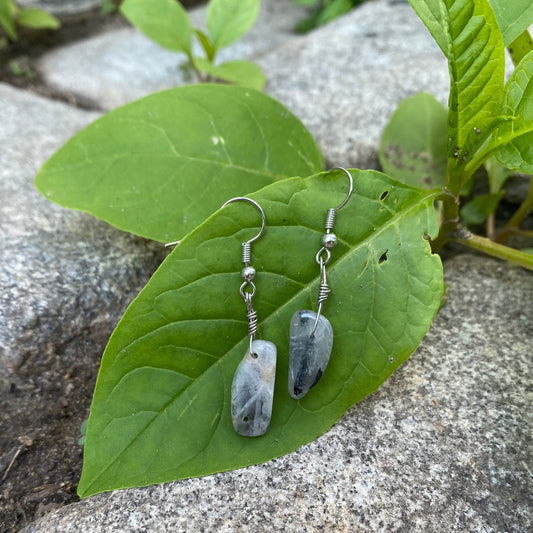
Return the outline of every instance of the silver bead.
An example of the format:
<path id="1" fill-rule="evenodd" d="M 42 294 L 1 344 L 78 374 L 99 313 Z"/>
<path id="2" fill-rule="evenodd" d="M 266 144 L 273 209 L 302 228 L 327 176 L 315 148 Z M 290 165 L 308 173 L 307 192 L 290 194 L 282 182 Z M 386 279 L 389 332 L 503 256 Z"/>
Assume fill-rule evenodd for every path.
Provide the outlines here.
<path id="1" fill-rule="evenodd" d="M 242 277 L 245 281 L 251 281 L 255 278 L 256 272 L 255 268 L 252 266 L 247 266 L 242 269 L 241 273 Z"/>
<path id="2" fill-rule="evenodd" d="M 337 241 L 337 236 L 333 233 L 328 233 L 323 236 L 322 241 L 324 246 L 328 249 L 332 248 L 336 245 Z"/>

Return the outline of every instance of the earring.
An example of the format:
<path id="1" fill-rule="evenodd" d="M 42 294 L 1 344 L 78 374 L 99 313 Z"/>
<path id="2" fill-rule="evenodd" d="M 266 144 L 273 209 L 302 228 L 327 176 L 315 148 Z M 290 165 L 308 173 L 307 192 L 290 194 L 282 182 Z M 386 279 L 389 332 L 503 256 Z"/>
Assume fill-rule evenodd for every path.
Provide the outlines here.
<path id="1" fill-rule="evenodd" d="M 272 342 L 254 339 L 257 331 L 257 314 L 252 305 L 252 299 L 256 292 L 254 281 L 256 270 L 251 264 L 251 243 L 257 240 L 262 236 L 265 226 L 265 215 L 259 204 L 247 197 L 236 197 L 227 201 L 222 207 L 237 201 L 245 201 L 255 206 L 261 214 L 262 224 L 259 233 L 253 238 L 242 244 L 242 260 L 244 267 L 241 272 L 243 282 L 240 287 L 240 293 L 246 304 L 247 317 L 249 321 L 248 333 L 249 339 L 249 347 L 244 357 L 238 366 L 234 375 L 231 392 L 231 415 L 234 428 L 237 433 L 244 436 L 261 436 L 267 431 L 271 419 L 276 367 L 277 349 Z"/>
<path id="2" fill-rule="evenodd" d="M 318 308 L 317 313 L 310 310 L 299 310 L 292 316 L 290 328 L 289 371 L 288 387 L 290 395 L 296 399 L 302 398 L 320 379 L 328 365 L 333 343 L 333 331 L 329 320 L 321 315 L 324 302 L 327 298 L 330 291 L 326 277 L 326 267 L 331 257 L 331 249 L 336 245 L 337 237 L 332 231 L 334 224 L 336 212 L 346 205 L 353 193 L 353 177 L 345 168 L 338 167 L 332 170 L 341 170 L 349 177 L 349 191 L 344 201 L 336 207 L 328 210 L 325 223 L 326 232 L 322 238 L 322 247 L 316 255 L 315 259 L 320 268 L 320 284 L 317 302 Z"/>

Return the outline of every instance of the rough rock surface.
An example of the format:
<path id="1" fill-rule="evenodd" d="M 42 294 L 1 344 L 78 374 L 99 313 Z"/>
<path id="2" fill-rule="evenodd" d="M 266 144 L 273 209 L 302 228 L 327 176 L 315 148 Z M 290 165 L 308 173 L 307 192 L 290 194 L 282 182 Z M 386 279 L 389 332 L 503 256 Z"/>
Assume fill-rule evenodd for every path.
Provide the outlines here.
<path id="1" fill-rule="evenodd" d="M 408 531 L 412 532 L 481 531 L 525 532 L 531 530 L 532 452 L 530 441 L 533 426 L 530 359 L 533 348 L 533 274 L 489 259 L 466 255 L 453 258 L 445 264 L 450 296 L 418 351 L 375 393 L 352 408 L 328 433 L 291 455 L 260 465 L 212 476 L 145 488 L 102 494 L 64 508 L 25 528 L 25 533 L 184 531 Z"/>
<path id="2" fill-rule="evenodd" d="M 386 0 L 365 3 L 357 9 L 325 26 L 304 36 L 295 36 L 291 32 L 297 20 L 303 18 L 302 10 L 283 0 L 270 0 L 263 3 L 263 11 L 255 27 L 241 40 L 222 52 L 221 59 L 250 58 L 257 61 L 267 76 L 266 92 L 279 100 L 304 121 L 322 147 L 327 160 L 333 164 L 343 161 L 344 166 L 375 167 L 377 146 L 383 129 L 390 116 L 402 99 L 422 90 L 431 92 L 446 104 L 449 83 L 448 69 L 444 56 L 409 4 Z M 184 73 L 177 67 L 182 57 L 158 47 L 134 29 L 127 29 L 107 33 L 47 54 L 42 60 L 39 67 L 46 81 L 59 90 L 81 96 L 105 109 L 110 109 L 150 93 L 185 83 Z M 195 23 L 201 25 L 205 17 L 205 8 L 198 8 L 191 13 Z"/>
<path id="3" fill-rule="evenodd" d="M 409 4 L 381 0 L 376 2 L 367 2 L 344 16 L 302 38 L 289 41 L 275 52 L 257 60 L 267 76 L 266 92 L 283 103 L 304 122 L 317 140 L 330 164 L 359 167 L 377 168 L 377 149 L 382 132 L 391 115 L 403 99 L 421 91 L 432 92 L 442 103 L 447 104 L 449 81 L 447 64 L 443 54 Z"/>
<path id="4" fill-rule="evenodd" d="M 102 4 L 102 0 L 18 0 L 18 4 L 22 7 L 40 8 L 50 13 L 61 16 L 68 15 L 68 16 L 85 12 L 99 8 Z"/>
<path id="5" fill-rule="evenodd" d="M 18 506 L 36 510 L 38 516 L 50 505 L 72 500 L 79 471 L 81 449 L 77 444 L 80 425 L 87 416 L 90 398 L 101 354 L 112 330 L 125 307 L 147 280 L 161 258 L 155 245 L 121 232 L 85 214 L 62 209 L 43 198 L 33 186 L 33 180 L 40 165 L 72 134 L 98 116 L 0 84 L 0 147 L 0 257 L 0 412 L 0 531 L 11 530 L 24 513 L 12 511 Z"/>

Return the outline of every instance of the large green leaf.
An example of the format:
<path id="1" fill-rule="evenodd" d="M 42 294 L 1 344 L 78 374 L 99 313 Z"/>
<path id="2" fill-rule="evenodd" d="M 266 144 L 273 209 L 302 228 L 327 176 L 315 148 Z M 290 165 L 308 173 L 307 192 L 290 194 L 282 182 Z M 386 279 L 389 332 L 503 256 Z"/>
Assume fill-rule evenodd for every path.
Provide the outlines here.
<path id="1" fill-rule="evenodd" d="M 208 33 L 214 45 L 217 50 L 228 45 L 237 40 L 251 28 L 257 19 L 260 7 L 260 0 L 210 0 L 207 10 L 207 25 Z"/>
<path id="2" fill-rule="evenodd" d="M 502 32 L 505 45 L 508 46 L 526 30 L 533 22 L 533 3 L 529 0 L 490 0 L 493 9 Z"/>
<path id="3" fill-rule="evenodd" d="M 504 71 L 504 48 L 501 35 L 493 13 L 487 0 L 448 0 L 450 4 L 449 15 L 449 29 L 451 37 L 449 63 L 451 77 L 448 128 L 448 138 L 451 139 L 448 149 L 449 156 L 455 157 L 456 166 L 463 166 L 470 159 L 489 136 L 496 117 L 500 114 L 503 95 Z"/>
<path id="4" fill-rule="evenodd" d="M 533 175 L 533 52 L 529 52 L 522 60 L 513 72 L 506 85 L 505 90 L 503 109 L 503 114 L 513 117 L 513 119 L 502 124 L 497 131 L 492 142 L 500 145 L 495 154 L 499 161 L 508 168 Z"/>
<path id="5" fill-rule="evenodd" d="M 446 134 L 447 112 L 444 106 L 430 94 L 422 92 L 404 100 L 395 111 L 384 131 L 379 151 L 379 159 L 384 172 L 405 183 L 423 188 L 433 188 L 445 185 L 447 164 L 446 149 Z"/>
<path id="6" fill-rule="evenodd" d="M 88 212 L 120 228 L 155 240 L 170 241 L 178 239 L 195 227 L 218 208 L 221 199 L 247 194 L 275 181 L 289 176 L 308 175 L 322 170 L 323 161 L 319 149 L 310 134 L 300 121 L 279 103 L 260 92 L 241 87 L 214 85 L 197 85 L 177 88 L 152 95 L 112 111 L 76 135 L 45 164 L 36 179 L 36 187 L 49 199 L 64 206 Z"/>
<path id="7" fill-rule="evenodd" d="M 375 171 L 354 171 L 354 195 L 338 214 L 335 229 L 339 242 L 328 265 L 328 280 L 332 291 L 322 311 L 330 319 L 335 335 L 333 353 L 327 370 L 318 385 L 300 401 L 292 400 L 287 391 L 289 321 L 296 310 L 315 307 L 319 270 L 314 257 L 320 246 L 326 210 L 344 200 L 348 183 L 341 172 L 283 180 L 252 195 L 264 209 L 267 219 L 266 233 L 252 248 L 253 264 L 257 268 L 255 306 L 259 319 L 258 338 L 274 342 L 279 350 L 272 423 L 268 433 L 256 439 L 235 434 L 230 417 L 230 391 L 233 374 L 247 347 L 245 305 L 239 294 L 241 242 L 256 234 L 259 223 L 258 211 L 243 203 L 227 206 L 186 237 L 168 257 L 122 318 L 104 353 L 88 424 L 83 471 L 78 493 L 83 497 L 108 490 L 198 476 L 258 463 L 289 452 L 323 433 L 353 404 L 377 388 L 417 348 L 438 309 L 443 287 L 441 258 L 432 254 L 426 234 L 433 236 L 439 231 L 433 203 L 439 191 L 424 191 L 403 185 Z"/>
<path id="8" fill-rule="evenodd" d="M 450 176 L 458 176 L 454 189 L 459 189 L 461 184 L 462 169 L 484 143 L 491 133 L 497 118 L 500 114 L 503 95 L 504 69 L 504 47 L 500 30 L 488 0 L 409 0 L 428 27 L 448 58 L 450 77 L 450 92 L 447 134 L 448 138 L 448 157 L 452 160 Z M 467 174 L 463 180 L 469 179 Z"/>
<path id="9" fill-rule="evenodd" d="M 186 11 L 177 0 L 125 0 L 120 7 L 120 12 L 134 25 L 148 37 L 164 48 L 174 51 L 181 51 L 190 56 L 192 44 L 192 26 Z"/>
<path id="10" fill-rule="evenodd" d="M 216 65 L 204 58 L 200 57 L 194 59 L 195 66 L 201 71 L 219 79 L 258 90 L 262 90 L 266 82 L 266 78 L 259 66 L 252 62 L 246 61 L 232 61 Z"/>

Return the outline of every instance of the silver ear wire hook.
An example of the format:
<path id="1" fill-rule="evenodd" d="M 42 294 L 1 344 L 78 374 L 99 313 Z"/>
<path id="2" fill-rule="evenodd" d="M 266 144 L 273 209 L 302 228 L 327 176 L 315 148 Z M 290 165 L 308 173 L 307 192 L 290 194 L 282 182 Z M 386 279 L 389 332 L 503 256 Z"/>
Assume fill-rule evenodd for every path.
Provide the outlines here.
<path id="1" fill-rule="evenodd" d="M 253 356 L 253 343 L 257 329 L 257 314 L 252 305 L 252 299 L 256 292 L 256 288 L 253 282 L 256 274 L 256 270 L 251 264 L 251 244 L 260 238 L 264 232 L 266 221 L 264 212 L 260 205 L 252 199 L 245 197 L 235 197 L 225 202 L 221 207 L 221 209 L 233 202 L 240 201 L 244 201 L 249 203 L 256 207 L 261 216 L 262 222 L 259 233 L 254 237 L 242 243 L 242 260 L 244 267 L 241 272 L 242 279 L 244 280 L 240 287 L 240 293 L 245 302 L 247 310 L 247 316 L 249 320 L 249 351 Z M 244 290 L 249 286 L 251 290 Z"/>
<path id="2" fill-rule="evenodd" d="M 257 240 L 263 235 L 266 221 L 264 212 L 260 205 L 252 199 L 245 197 L 234 197 L 224 203 L 221 207 L 221 209 L 233 202 L 240 201 L 245 201 L 253 205 L 257 208 L 260 213 L 262 221 L 261 229 L 257 235 L 251 239 L 247 241 L 247 245 Z"/>
<path id="3" fill-rule="evenodd" d="M 335 212 L 339 210 L 346 205 L 349 200 L 350 199 L 353 192 L 353 178 L 350 172 L 348 172 L 345 168 L 341 167 L 335 167 L 330 171 L 338 170 L 342 171 L 348 176 L 349 180 L 349 190 L 345 199 L 342 203 L 337 206 L 338 207 L 333 208 Z"/>
<path id="4" fill-rule="evenodd" d="M 346 198 L 337 207 L 329 209 L 326 216 L 325 227 L 326 232 L 322 238 L 323 246 L 316 255 L 315 259 L 320 267 L 320 280 L 319 293 L 317 301 L 318 305 L 317 315 L 310 336 L 312 339 L 314 337 L 322 311 L 323 302 L 327 299 L 330 289 L 327 283 L 326 272 L 326 266 L 331 257 L 330 249 L 336 245 L 337 239 L 335 234 L 331 231 L 334 225 L 336 212 L 346 205 L 352 196 L 353 190 L 353 178 L 350 172 L 342 167 L 334 167 L 330 172 L 337 170 L 344 172 L 349 177 L 349 189 Z"/>
<path id="5" fill-rule="evenodd" d="M 265 216 L 263 211 L 259 204 L 253 200 L 249 198 L 245 197 L 236 197 L 231 199 L 224 203 L 221 207 L 222 208 L 231 203 L 237 201 L 245 201 L 250 203 L 256 207 L 259 211 L 261 215 L 262 219 L 262 224 L 261 229 L 258 235 L 246 242 L 248 245 L 255 241 L 261 237 L 264 231 L 265 225 Z M 170 247 L 178 245 L 181 241 L 179 240 L 164 244 L 165 247 Z"/>

